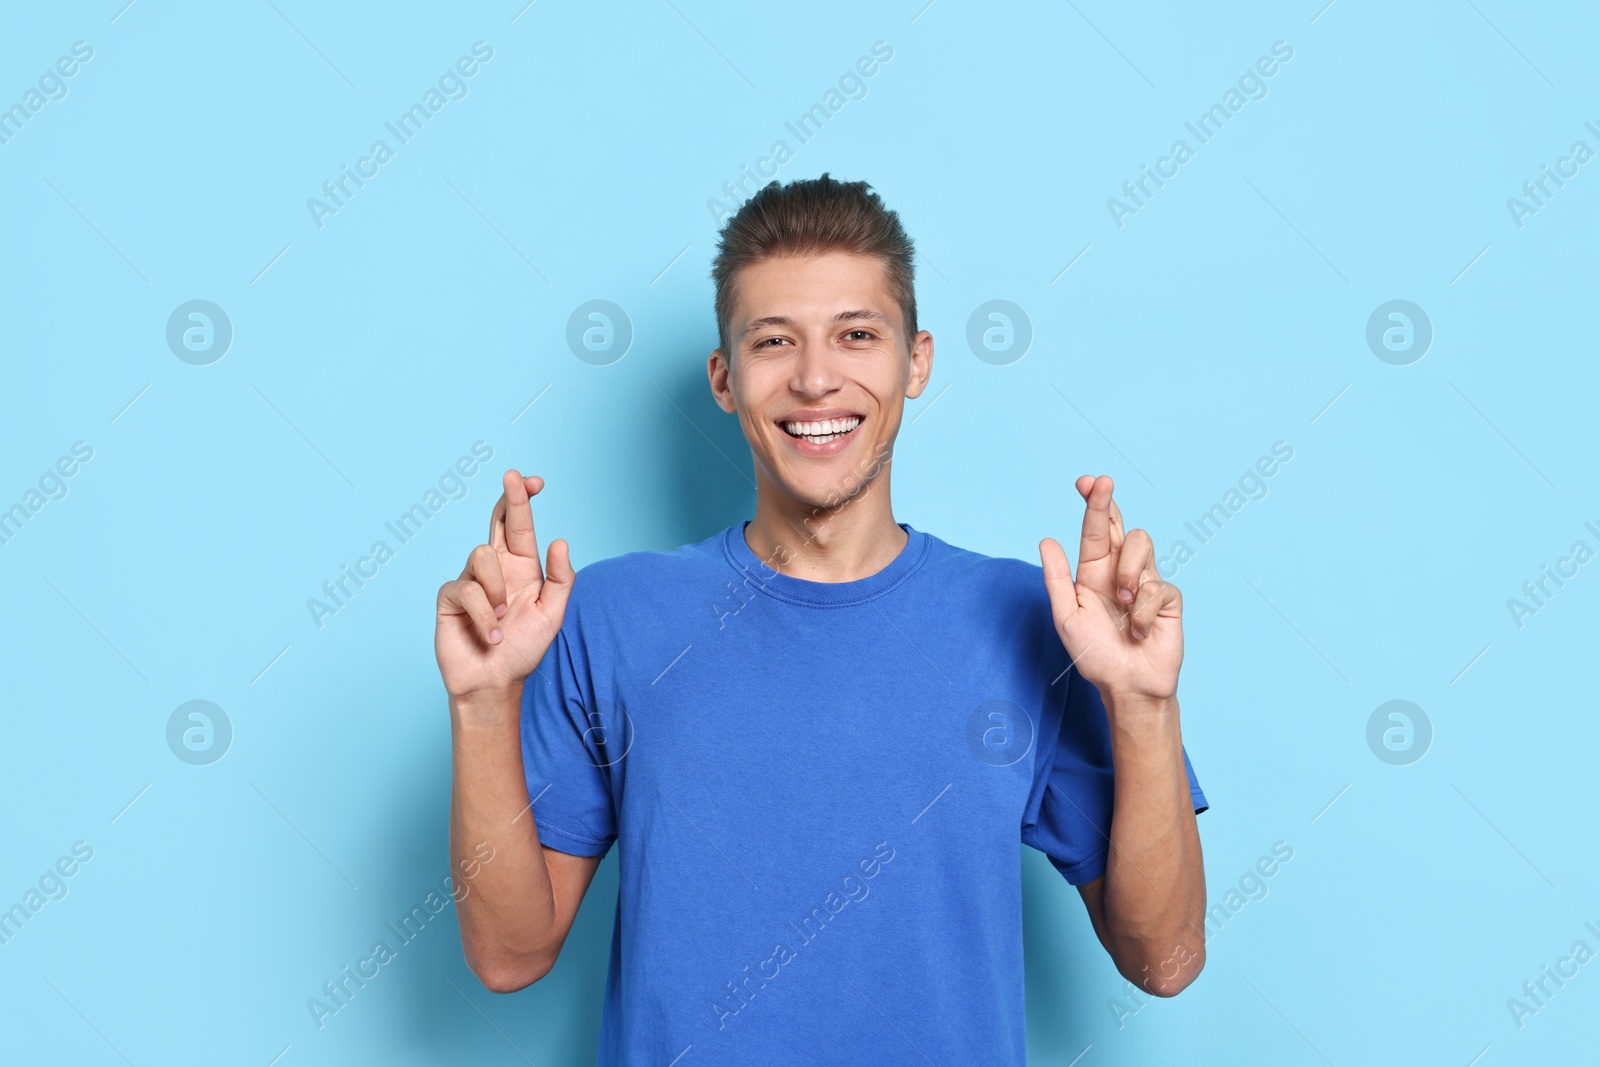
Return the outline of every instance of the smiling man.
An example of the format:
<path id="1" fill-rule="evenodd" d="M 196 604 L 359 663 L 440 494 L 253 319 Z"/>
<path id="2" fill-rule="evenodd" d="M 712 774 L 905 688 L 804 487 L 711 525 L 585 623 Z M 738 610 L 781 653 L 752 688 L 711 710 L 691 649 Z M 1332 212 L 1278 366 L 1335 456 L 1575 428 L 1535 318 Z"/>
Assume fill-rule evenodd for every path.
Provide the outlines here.
<path id="1" fill-rule="evenodd" d="M 1041 565 L 964 551 L 892 517 L 889 476 L 905 400 L 921 395 L 933 370 L 933 336 L 917 328 L 910 238 L 868 186 L 824 176 L 764 188 L 727 222 L 714 266 L 719 346 L 708 358 L 709 387 L 722 410 L 737 415 L 753 456 L 758 498 L 753 518 L 670 553 L 635 552 L 572 571 L 565 541 L 555 540 L 541 569 L 529 499 L 544 482 L 507 470 L 487 540 L 439 593 L 436 650 L 450 702 L 453 739 L 452 862 L 466 862 L 476 841 L 497 848 L 458 910 L 466 961 L 489 989 L 508 993 L 537 981 L 552 969 L 599 861 L 616 844 L 620 884 L 598 1052 L 598 1064 L 1023 1064 L 1025 1055 L 1020 846 L 1036 847 L 1081 895 L 1095 933 L 1121 973 L 1153 995 L 1175 996 L 1203 967 L 1205 893 L 1196 815 L 1208 806 L 1182 745 L 1176 689 L 1182 654 L 1181 595 L 1156 574 L 1149 534 L 1124 528 L 1109 476 L 1078 478 L 1084 513 L 1076 575 L 1055 539 L 1040 541 Z"/>

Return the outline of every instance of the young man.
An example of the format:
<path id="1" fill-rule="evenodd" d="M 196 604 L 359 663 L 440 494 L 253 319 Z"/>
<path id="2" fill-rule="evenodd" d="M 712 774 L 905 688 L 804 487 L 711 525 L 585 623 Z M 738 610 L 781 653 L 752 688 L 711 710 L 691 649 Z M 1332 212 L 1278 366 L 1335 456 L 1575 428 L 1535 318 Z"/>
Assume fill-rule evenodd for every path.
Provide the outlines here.
<path id="1" fill-rule="evenodd" d="M 496 860 L 480 866 L 458 913 L 467 963 L 490 990 L 512 992 L 549 973 L 601 857 L 618 845 L 620 882 L 598 1064 L 1022 1064 L 1025 1056 L 1020 844 L 1037 847 L 1081 894 L 1098 937 L 1122 974 L 1156 996 L 1176 995 L 1203 967 L 1205 892 L 1196 814 L 1208 807 L 1182 746 L 1176 688 L 1182 653 L 1180 593 L 1156 575 L 1150 535 L 1124 528 L 1108 476 L 1078 478 L 1085 509 L 1076 577 L 1056 540 L 1040 542 L 1041 566 L 964 551 L 892 518 L 889 462 L 906 399 L 921 395 L 932 371 L 933 336 L 916 328 L 910 239 L 865 183 L 840 183 L 827 177 L 763 188 L 725 226 L 713 272 L 720 343 L 707 362 L 716 403 L 738 417 L 752 452 L 758 488 L 755 518 L 670 553 L 635 552 L 573 572 L 564 540 L 554 540 L 541 570 L 529 500 L 544 482 L 507 470 L 486 542 L 439 592 L 436 649 L 453 721 L 452 863 L 467 864 L 470 842 L 492 841 Z"/>

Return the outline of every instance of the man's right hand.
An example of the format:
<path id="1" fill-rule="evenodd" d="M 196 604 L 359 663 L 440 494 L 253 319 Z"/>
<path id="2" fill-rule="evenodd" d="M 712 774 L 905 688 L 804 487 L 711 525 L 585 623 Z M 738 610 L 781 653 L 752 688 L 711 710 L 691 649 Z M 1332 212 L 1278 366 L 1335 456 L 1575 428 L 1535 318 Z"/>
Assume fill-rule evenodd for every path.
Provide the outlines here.
<path id="1" fill-rule="evenodd" d="M 529 499 L 543 488 L 543 479 L 511 470 L 504 472 L 504 491 L 492 511 L 489 541 L 474 548 L 460 577 L 443 585 L 438 592 L 435 650 L 445 687 L 453 703 L 482 701 L 488 706 L 518 706 L 524 680 L 537 667 L 560 628 L 574 577 L 565 540 L 557 539 L 549 546 L 547 569 L 541 569 Z"/>

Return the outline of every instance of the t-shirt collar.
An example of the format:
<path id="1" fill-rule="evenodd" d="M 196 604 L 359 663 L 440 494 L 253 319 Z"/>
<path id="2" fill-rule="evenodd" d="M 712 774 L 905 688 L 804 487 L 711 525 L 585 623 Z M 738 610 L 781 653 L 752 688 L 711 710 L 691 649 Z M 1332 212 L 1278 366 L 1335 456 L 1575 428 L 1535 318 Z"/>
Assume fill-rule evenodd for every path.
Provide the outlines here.
<path id="1" fill-rule="evenodd" d="M 722 540 L 724 551 L 730 563 L 749 586 L 784 600 L 807 605 L 837 607 L 866 602 L 888 593 L 913 573 L 924 562 L 929 546 L 929 536 L 905 523 L 896 524 L 907 533 L 907 541 L 898 555 L 878 572 L 857 580 L 845 582 L 819 582 L 782 574 L 757 557 L 745 540 L 744 531 L 747 521 L 725 529 Z"/>

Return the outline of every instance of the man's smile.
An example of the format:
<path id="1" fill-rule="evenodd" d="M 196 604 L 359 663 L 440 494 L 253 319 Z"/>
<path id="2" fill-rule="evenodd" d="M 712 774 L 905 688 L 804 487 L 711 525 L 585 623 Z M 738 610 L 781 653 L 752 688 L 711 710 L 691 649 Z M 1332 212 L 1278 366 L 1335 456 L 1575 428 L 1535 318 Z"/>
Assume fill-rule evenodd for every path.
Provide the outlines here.
<path id="1" fill-rule="evenodd" d="M 833 455 L 845 448 L 866 419 L 858 414 L 829 409 L 815 412 L 795 412 L 791 416 L 778 420 L 778 424 L 798 452 L 809 457 L 824 457 Z"/>

